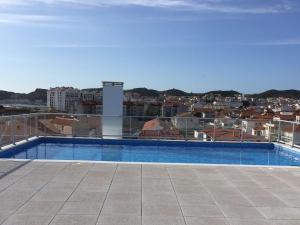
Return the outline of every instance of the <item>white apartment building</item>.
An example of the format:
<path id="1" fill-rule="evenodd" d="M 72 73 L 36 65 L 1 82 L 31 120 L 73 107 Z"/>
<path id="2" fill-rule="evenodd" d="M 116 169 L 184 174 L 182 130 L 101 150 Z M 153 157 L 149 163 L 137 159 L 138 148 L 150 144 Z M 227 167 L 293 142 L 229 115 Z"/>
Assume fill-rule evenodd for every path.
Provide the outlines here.
<path id="1" fill-rule="evenodd" d="M 47 106 L 52 109 L 62 112 L 75 113 L 77 112 L 78 106 L 80 102 L 80 91 L 71 87 L 58 87 L 54 88 L 50 88 L 47 92 Z"/>
<path id="2" fill-rule="evenodd" d="M 269 122 L 266 120 L 243 120 L 242 123 L 242 128 L 243 132 L 254 136 L 265 136 L 265 128 L 266 130 L 265 124 Z"/>

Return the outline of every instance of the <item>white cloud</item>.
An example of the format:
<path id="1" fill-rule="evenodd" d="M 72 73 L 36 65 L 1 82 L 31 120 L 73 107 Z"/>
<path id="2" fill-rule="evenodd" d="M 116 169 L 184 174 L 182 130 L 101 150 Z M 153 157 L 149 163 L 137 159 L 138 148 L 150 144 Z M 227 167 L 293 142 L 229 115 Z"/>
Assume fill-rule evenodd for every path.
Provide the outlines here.
<path id="1" fill-rule="evenodd" d="M 224 43 L 227 45 L 247 46 L 281 46 L 293 46 L 300 45 L 300 39 L 287 39 L 285 40 L 268 41 L 256 42 L 230 42 Z"/>
<path id="2" fill-rule="evenodd" d="M 105 44 L 101 45 L 97 44 L 43 44 L 41 45 L 35 45 L 31 47 L 36 48 L 52 48 L 57 49 L 62 48 L 67 49 L 65 48 L 74 49 L 78 49 L 83 48 L 81 49 L 88 48 L 108 48 L 106 49 L 113 48 L 123 48 L 122 46 L 116 45 Z"/>
<path id="3" fill-rule="evenodd" d="M 32 24 L 41 23 L 43 24 L 48 23 L 54 23 L 58 22 L 67 21 L 67 19 L 63 17 L 51 16 L 46 15 L 26 14 L 18 14 L 4 13 L 0 13 L 0 24 L 23 24 L 34 23 Z"/>
<path id="4" fill-rule="evenodd" d="M 275 0 L 267 2 L 263 1 L 260 3 L 256 3 L 249 1 L 225 0 L 0 0 L 0 6 L 9 5 L 23 5 L 40 4 L 57 5 L 61 4 L 66 5 L 75 5 L 94 6 L 98 7 L 135 6 L 145 7 L 160 8 L 166 8 L 180 10 L 209 11 L 207 12 L 233 13 L 245 13 L 258 14 L 273 13 L 291 11 L 293 10 L 293 6 L 291 2 L 286 0 Z"/>
<path id="5" fill-rule="evenodd" d="M 300 45 L 300 39 L 293 39 L 291 40 L 285 40 L 275 41 L 263 42 L 253 43 L 250 45 L 265 46 L 285 46 L 292 45 L 290 46 L 295 45 Z"/>

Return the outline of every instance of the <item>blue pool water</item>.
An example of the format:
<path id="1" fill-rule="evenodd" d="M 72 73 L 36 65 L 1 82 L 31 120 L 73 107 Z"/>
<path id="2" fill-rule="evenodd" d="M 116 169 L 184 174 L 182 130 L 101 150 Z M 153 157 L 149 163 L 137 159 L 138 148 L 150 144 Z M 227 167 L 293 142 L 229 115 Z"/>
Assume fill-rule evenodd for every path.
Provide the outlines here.
<path id="1" fill-rule="evenodd" d="M 223 143 L 201 142 L 163 141 L 149 141 L 127 140 L 71 139 L 51 138 L 42 138 L 0 153 L 0 158 L 33 159 L 62 160 L 79 160 L 102 161 L 133 162 L 151 162 L 174 163 L 193 163 L 216 164 L 264 165 L 300 166 L 300 155 L 293 151 L 283 147 L 269 143 Z"/>

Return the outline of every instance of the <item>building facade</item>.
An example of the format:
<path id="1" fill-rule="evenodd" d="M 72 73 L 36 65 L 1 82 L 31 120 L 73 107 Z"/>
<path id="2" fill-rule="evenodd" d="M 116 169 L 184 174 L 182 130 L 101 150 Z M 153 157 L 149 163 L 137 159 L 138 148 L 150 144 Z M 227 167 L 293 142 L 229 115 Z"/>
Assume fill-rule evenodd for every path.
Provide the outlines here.
<path id="1" fill-rule="evenodd" d="M 77 112 L 80 101 L 80 91 L 71 87 L 57 87 L 55 88 L 50 88 L 47 92 L 47 105 L 50 109 L 61 112 L 75 113 Z"/>

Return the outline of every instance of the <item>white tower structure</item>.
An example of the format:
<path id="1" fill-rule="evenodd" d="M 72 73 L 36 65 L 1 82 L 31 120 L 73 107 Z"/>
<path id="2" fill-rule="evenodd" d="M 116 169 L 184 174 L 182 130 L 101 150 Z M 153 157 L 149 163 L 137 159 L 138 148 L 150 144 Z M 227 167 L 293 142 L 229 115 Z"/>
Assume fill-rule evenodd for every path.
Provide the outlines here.
<path id="1" fill-rule="evenodd" d="M 103 81 L 103 100 L 102 102 L 103 106 L 102 127 L 102 132 L 103 138 L 115 139 L 122 138 L 123 130 L 123 101 L 124 97 L 123 90 L 123 82 L 109 82 L 105 81 L 104 83 Z"/>

